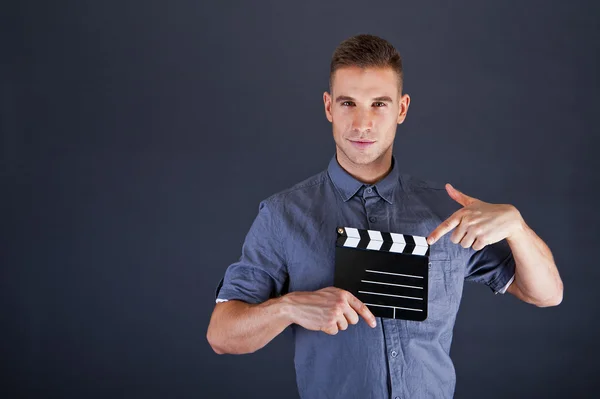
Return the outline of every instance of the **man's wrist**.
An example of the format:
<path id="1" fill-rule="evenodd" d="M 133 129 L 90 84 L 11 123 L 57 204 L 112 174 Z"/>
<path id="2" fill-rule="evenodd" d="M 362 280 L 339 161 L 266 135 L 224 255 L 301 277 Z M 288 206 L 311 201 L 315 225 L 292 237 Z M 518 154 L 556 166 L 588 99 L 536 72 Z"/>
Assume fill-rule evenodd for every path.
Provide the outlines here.
<path id="1" fill-rule="evenodd" d="M 506 238 L 509 243 L 509 245 L 511 241 L 515 241 L 522 240 L 527 233 L 527 226 L 524 220 L 521 216 L 520 213 L 517 213 L 518 217 L 513 229 L 512 230 L 511 234 Z"/>
<path id="2" fill-rule="evenodd" d="M 294 304 L 292 300 L 294 293 L 293 293 L 288 293 L 275 299 L 274 300 L 274 305 L 276 309 L 277 314 L 285 320 L 288 325 L 295 324 L 295 314 L 294 312 L 295 308 Z"/>

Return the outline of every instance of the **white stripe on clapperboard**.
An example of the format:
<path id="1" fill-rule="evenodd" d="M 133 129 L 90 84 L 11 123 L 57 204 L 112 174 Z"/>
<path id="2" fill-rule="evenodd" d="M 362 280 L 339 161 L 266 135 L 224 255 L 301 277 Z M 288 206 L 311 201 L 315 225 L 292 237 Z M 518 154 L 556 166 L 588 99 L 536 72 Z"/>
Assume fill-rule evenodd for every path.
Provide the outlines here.
<path id="1" fill-rule="evenodd" d="M 361 280 L 361 282 L 377 284 L 395 286 L 409 288 L 419 289 L 423 289 L 423 287 L 406 285 L 397 284 L 380 282 L 365 280 Z"/>
<path id="2" fill-rule="evenodd" d="M 359 291 L 361 290 L 357 291 L 360 293 L 376 295 L 393 297 L 397 297 L 402 298 L 419 300 L 423 300 L 423 298 L 407 296 L 398 295 L 390 294 L 380 293 L 365 291 Z"/>
<path id="3" fill-rule="evenodd" d="M 417 311 L 421 312 L 424 310 L 420 309 L 407 308 L 401 307 L 397 307 L 385 305 L 382 305 L 367 303 L 365 301 L 365 305 L 372 306 L 389 308 L 393 308 L 394 309 L 394 313 L 393 317 L 395 318 L 395 309 L 400 309 L 404 310 Z"/>
<path id="4" fill-rule="evenodd" d="M 347 238 L 343 245 L 346 247 L 350 247 L 357 248 L 361 238 L 358 229 L 356 228 L 345 227 Z M 402 253 L 406 246 L 406 241 L 403 234 L 393 233 L 389 233 L 392 238 L 393 243 L 388 252 Z M 379 250 L 383 244 L 383 239 L 380 231 L 367 230 L 370 240 L 367 249 L 372 250 Z M 415 255 L 425 255 L 427 251 L 428 247 L 425 237 L 419 236 L 411 236 L 415 242 L 415 247 L 411 253 Z"/>

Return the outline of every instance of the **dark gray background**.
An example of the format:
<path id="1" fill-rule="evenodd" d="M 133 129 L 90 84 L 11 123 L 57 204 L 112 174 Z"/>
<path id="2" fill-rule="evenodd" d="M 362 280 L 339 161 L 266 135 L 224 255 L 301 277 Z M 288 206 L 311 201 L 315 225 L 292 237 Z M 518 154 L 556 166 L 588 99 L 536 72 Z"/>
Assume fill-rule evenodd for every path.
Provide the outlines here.
<path id="1" fill-rule="evenodd" d="M 451 353 L 457 367 L 457 398 L 534 398 L 598 396 L 599 271 L 597 258 L 598 184 L 599 30 L 597 1 L 571 1 L 357 2 L 208 2 L 196 1 L 2 2 L 0 107 L 2 192 L 1 291 L 1 397 L 120 398 L 297 398 L 289 330 L 254 355 L 217 356 L 204 338 L 214 302 L 214 288 L 228 265 L 239 257 L 242 241 L 257 211 L 258 201 L 325 168 L 334 150 L 331 128 L 325 117 L 322 103 L 332 51 L 343 39 L 358 33 L 373 33 L 388 39 L 401 51 L 405 64 L 405 91 L 413 96 L 407 119 L 398 129 L 395 152 L 403 171 L 425 178 L 451 183 L 468 194 L 490 202 L 513 203 L 553 251 L 565 284 L 564 302 L 557 308 L 539 309 L 508 296 L 493 296 L 487 287 L 467 283 Z"/>

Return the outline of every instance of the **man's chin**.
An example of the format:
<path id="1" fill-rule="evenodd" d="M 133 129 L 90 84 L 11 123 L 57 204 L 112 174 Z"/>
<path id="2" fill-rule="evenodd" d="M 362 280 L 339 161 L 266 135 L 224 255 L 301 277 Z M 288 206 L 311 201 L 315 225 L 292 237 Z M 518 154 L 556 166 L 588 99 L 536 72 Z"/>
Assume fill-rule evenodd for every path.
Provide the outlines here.
<path id="1" fill-rule="evenodd" d="M 336 146 L 338 151 L 342 153 L 344 158 L 348 161 L 355 165 L 360 165 L 362 166 L 371 164 L 381 157 L 382 154 L 377 151 L 377 148 L 369 148 L 362 151 L 352 147 L 342 147 Z"/>
<path id="2" fill-rule="evenodd" d="M 373 163 L 377 158 L 378 157 L 373 154 L 367 154 L 364 153 L 360 154 L 349 154 L 348 159 L 353 163 L 357 165 L 367 165 Z"/>

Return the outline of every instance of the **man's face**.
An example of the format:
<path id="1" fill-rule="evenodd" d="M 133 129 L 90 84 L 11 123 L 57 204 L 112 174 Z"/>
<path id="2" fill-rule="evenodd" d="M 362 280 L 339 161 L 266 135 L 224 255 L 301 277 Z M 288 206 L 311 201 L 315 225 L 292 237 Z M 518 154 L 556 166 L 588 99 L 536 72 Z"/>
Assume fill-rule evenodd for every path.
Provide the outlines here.
<path id="1" fill-rule="evenodd" d="M 386 155 L 391 155 L 397 124 L 404 122 L 410 99 L 407 94 L 400 97 L 397 73 L 391 68 L 375 68 L 345 67 L 337 70 L 334 74 L 332 83 L 331 94 L 324 92 L 324 99 L 326 115 L 333 126 L 333 134 L 337 149 L 338 157 L 344 157 L 343 161 L 349 161 L 355 165 L 367 165 L 380 160 Z"/>

